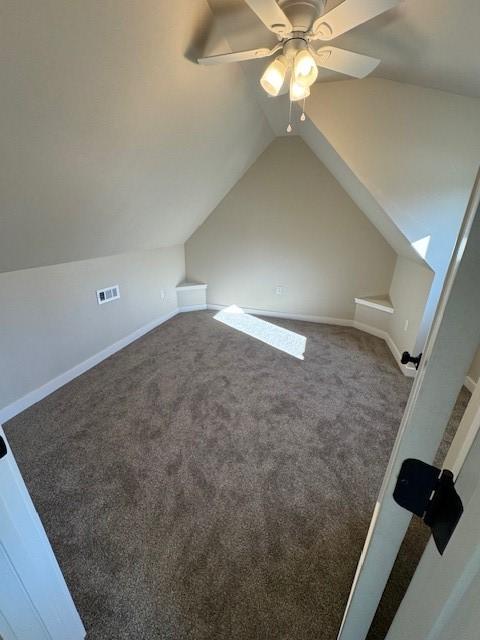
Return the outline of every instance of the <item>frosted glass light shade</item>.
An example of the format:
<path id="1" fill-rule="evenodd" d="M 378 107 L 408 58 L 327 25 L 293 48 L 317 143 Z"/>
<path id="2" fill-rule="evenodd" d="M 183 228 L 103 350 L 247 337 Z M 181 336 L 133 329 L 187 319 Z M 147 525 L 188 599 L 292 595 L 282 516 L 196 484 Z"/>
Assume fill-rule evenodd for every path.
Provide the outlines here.
<path id="1" fill-rule="evenodd" d="M 308 86 L 303 86 L 297 83 L 292 75 L 292 80 L 290 86 L 290 101 L 298 101 L 307 98 L 310 94 L 310 90 Z"/>
<path id="2" fill-rule="evenodd" d="M 283 56 L 280 56 L 268 65 L 260 80 L 260 83 L 264 90 L 271 96 L 277 96 L 281 89 L 285 80 L 287 69 Z"/>
<path id="3" fill-rule="evenodd" d="M 307 87 L 311 86 L 316 81 L 318 74 L 318 69 L 314 59 L 307 49 L 303 49 L 296 54 L 293 65 L 293 73 L 296 83 L 302 86 Z"/>

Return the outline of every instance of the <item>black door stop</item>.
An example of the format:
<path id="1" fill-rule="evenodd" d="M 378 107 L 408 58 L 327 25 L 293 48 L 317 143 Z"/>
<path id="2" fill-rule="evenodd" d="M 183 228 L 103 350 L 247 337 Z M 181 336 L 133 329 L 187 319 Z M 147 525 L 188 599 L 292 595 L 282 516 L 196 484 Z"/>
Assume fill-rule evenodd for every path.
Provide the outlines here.
<path id="1" fill-rule="evenodd" d="M 402 354 L 401 359 L 401 363 L 405 365 L 411 363 L 415 366 L 416 369 L 418 369 L 422 357 L 422 353 L 421 353 L 417 356 L 411 356 L 409 352 L 405 350 Z"/>

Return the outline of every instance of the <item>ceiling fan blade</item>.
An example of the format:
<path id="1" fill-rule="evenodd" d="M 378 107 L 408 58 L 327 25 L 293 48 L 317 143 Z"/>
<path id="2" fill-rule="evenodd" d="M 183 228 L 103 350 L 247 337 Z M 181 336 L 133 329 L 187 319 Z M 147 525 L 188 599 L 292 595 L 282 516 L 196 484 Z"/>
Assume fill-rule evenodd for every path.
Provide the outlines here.
<path id="1" fill-rule="evenodd" d="M 330 46 L 326 46 L 319 49 L 314 56 L 318 66 L 348 75 L 357 78 L 363 78 L 373 71 L 381 61 L 379 59 Z"/>
<path id="2" fill-rule="evenodd" d="M 312 29 L 312 38 L 328 41 L 358 26 L 397 5 L 400 0 L 344 0 L 343 2 L 317 19 L 314 23 Z"/>
<path id="3" fill-rule="evenodd" d="M 269 30 L 281 37 L 293 31 L 293 27 L 290 21 L 283 11 L 279 6 L 275 0 L 245 0 L 246 3 L 259 18 Z"/>
<path id="4" fill-rule="evenodd" d="M 263 58 L 273 55 L 277 50 L 281 48 L 280 44 L 271 49 L 265 48 L 260 48 L 230 53 L 215 55 L 200 58 L 196 59 L 199 64 L 206 65 L 219 64 L 237 62 L 246 61 L 254 59 Z"/>

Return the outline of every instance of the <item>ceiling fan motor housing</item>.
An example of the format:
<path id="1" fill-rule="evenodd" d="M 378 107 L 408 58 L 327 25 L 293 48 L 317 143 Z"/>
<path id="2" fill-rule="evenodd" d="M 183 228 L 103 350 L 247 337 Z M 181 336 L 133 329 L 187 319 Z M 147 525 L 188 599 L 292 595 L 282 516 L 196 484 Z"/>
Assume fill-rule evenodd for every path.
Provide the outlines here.
<path id="1" fill-rule="evenodd" d="M 283 46 L 283 53 L 288 59 L 292 60 L 299 51 L 303 49 L 307 48 L 307 41 L 303 36 L 305 32 L 293 32 L 286 41 Z"/>
<path id="2" fill-rule="evenodd" d="M 293 32 L 306 32 L 310 30 L 315 20 L 324 12 L 326 0 L 279 0 L 278 4 L 289 19 L 293 27 Z"/>

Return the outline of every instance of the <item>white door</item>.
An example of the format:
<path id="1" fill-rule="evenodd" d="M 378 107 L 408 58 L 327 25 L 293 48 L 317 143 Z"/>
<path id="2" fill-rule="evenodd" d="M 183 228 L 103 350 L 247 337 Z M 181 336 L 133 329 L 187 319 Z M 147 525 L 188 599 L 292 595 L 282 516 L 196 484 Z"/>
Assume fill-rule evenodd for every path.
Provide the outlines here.
<path id="1" fill-rule="evenodd" d="M 34 508 L 2 429 L 0 425 L 0 639 L 5 640 L 82 640 L 85 636 L 85 631 L 39 518 Z"/>
<path id="2" fill-rule="evenodd" d="M 480 341 L 480 288 L 479 284 L 480 262 L 480 174 L 474 188 L 450 266 L 438 308 L 387 469 L 359 563 L 339 634 L 339 640 L 363 640 L 366 636 L 412 515 L 393 501 L 393 493 L 401 463 L 408 458 L 416 458 L 431 464 L 434 458 L 474 353 Z M 423 640 L 422 636 L 408 635 L 404 638 Z"/>
<path id="3" fill-rule="evenodd" d="M 387 640 L 402 640 L 409 638 L 428 640 L 477 640 L 479 636 L 480 622 L 480 514 L 480 437 L 477 435 L 457 479 L 455 487 L 463 502 L 464 512 L 446 549 L 443 556 L 439 555 L 432 540 L 429 542 L 387 636 Z"/>

